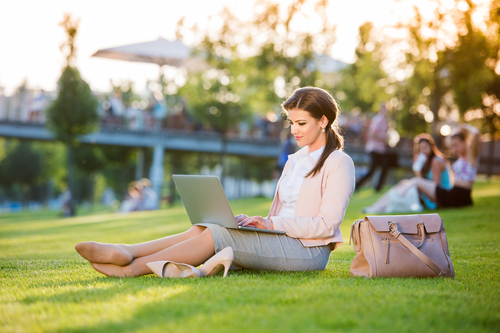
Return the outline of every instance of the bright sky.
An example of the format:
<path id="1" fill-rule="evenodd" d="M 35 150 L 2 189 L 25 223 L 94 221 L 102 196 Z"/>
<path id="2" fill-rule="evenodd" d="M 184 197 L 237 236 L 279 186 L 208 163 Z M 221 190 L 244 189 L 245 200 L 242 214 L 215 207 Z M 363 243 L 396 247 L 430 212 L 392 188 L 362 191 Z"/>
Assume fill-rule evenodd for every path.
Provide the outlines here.
<path id="1" fill-rule="evenodd" d="M 173 40 L 176 23 L 180 17 L 187 16 L 196 20 L 215 13 L 226 3 L 231 3 L 238 11 L 245 12 L 251 11 L 253 1 L 245 0 L 145 0 L 138 1 L 122 0 L 87 0 L 83 1 L 71 0 L 1 0 L 0 5 L 0 87 L 4 87 L 8 93 L 20 85 L 27 78 L 29 88 L 42 88 L 49 91 L 54 90 L 64 62 L 59 46 L 66 38 L 62 28 L 57 25 L 62 19 L 64 12 L 72 13 L 74 17 L 82 18 L 76 42 L 78 52 L 77 57 L 77 65 L 83 77 L 95 91 L 107 91 L 111 90 L 110 79 L 117 83 L 130 79 L 135 82 L 135 86 L 138 91 L 143 90 L 148 79 L 153 80 L 158 78 L 158 66 L 151 64 L 132 63 L 122 61 L 90 57 L 99 49 L 154 40 L 160 37 Z M 334 58 L 352 63 L 357 42 L 358 27 L 365 21 L 372 21 L 377 26 L 394 23 L 400 15 L 408 14 L 413 0 L 330 0 L 330 17 L 337 26 L 337 41 L 331 54 Z"/>

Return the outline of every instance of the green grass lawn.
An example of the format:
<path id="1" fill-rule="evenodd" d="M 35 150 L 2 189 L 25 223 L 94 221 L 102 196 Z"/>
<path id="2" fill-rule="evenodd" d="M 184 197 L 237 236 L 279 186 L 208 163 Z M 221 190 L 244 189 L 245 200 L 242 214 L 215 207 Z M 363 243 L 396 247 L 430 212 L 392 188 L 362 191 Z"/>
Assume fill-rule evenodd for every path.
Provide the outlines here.
<path id="1" fill-rule="evenodd" d="M 330 261 L 325 271 L 292 273 L 256 271 L 230 272 L 227 278 L 218 277 L 201 279 L 160 279 L 152 275 L 143 277 L 122 279 L 105 277 L 94 271 L 74 250 L 74 245 L 81 241 L 92 240 L 106 242 L 136 243 L 183 231 L 191 225 L 182 205 L 158 211 L 124 215 L 102 212 L 63 220 L 55 212 L 39 212 L 0 216 L 0 332 L 281 332 L 371 332 L 500 332 L 500 181 L 477 183 L 474 192 L 475 207 L 437 211 L 444 219 L 456 275 L 455 279 L 380 278 L 376 279 L 354 278 L 349 275 L 350 263 L 354 256 L 353 248 L 346 243 L 330 255 Z M 374 202 L 378 195 L 369 189 L 353 195 L 342 228 L 344 239 L 348 240 L 350 223 L 363 216 L 358 210 Z M 259 198 L 232 202 L 234 213 L 266 215 L 270 205 L 270 200 Z"/>

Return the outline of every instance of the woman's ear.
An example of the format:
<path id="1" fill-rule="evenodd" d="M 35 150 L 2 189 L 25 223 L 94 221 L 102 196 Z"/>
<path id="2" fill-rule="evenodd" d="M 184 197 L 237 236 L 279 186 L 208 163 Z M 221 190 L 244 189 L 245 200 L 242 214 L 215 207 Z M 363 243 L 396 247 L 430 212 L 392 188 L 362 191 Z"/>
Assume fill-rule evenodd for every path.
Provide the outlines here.
<path id="1" fill-rule="evenodd" d="M 328 124 L 328 118 L 324 115 L 323 115 L 320 121 L 320 125 L 322 128 L 326 128 L 326 127 Z"/>

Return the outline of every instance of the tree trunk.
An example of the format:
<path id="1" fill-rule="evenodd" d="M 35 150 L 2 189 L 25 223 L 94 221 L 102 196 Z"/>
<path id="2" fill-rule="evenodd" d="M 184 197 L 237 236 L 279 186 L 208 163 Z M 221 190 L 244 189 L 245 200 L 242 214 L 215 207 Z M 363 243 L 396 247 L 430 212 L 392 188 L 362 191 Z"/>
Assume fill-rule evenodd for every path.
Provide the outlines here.
<path id="1" fill-rule="evenodd" d="M 71 194 L 71 198 L 69 201 L 69 215 L 74 217 L 76 210 L 76 201 L 75 196 L 76 198 L 75 179 L 75 171 L 74 173 L 75 167 L 75 148 L 73 144 L 68 144 L 68 152 L 67 156 L 68 170 L 68 174 L 67 178 L 68 188 Z"/>
<path id="2" fill-rule="evenodd" d="M 136 163 L 135 178 L 137 180 L 139 180 L 144 177 L 143 176 L 144 172 L 143 173 L 144 167 L 144 148 L 140 147 L 137 151 Z"/>
<path id="3" fill-rule="evenodd" d="M 238 199 L 240 199 L 244 196 L 243 191 L 243 186 L 245 171 L 245 164 L 244 159 L 245 158 L 241 157 L 239 159 L 239 166 L 240 164 L 238 175 Z"/>
<path id="4" fill-rule="evenodd" d="M 178 152 L 172 151 L 170 153 L 170 161 L 171 175 L 176 174 L 178 169 L 179 159 Z M 172 176 L 170 182 L 170 186 L 169 193 L 170 191 L 169 199 L 169 203 L 171 207 L 175 202 L 176 196 L 176 189 L 175 184 Z"/>
<path id="5" fill-rule="evenodd" d="M 433 138 L 436 139 L 439 132 L 437 128 L 438 118 L 438 113 L 440 106 L 441 93 L 441 89 L 439 79 L 437 76 L 439 74 L 435 72 L 434 75 L 434 91 L 432 92 L 430 104 L 430 109 L 432 112 L 434 117 L 432 122 L 431 125 L 431 129 L 430 133 Z"/>
<path id="6" fill-rule="evenodd" d="M 226 174 L 225 165 L 224 163 L 226 154 L 227 144 L 227 140 L 226 133 L 222 133 L 221 142 L 221 151 L 219 155 L 219 162 L 222 168 L 221 174 L 221 178 L 220 180 L 222 185 L 224 185 L 224 181 Z"/>
<path id="7" fill-rule="evenodd" d="M 487 177 L 490 181 L 494 172 L 495 158 L 495 145 L 494 134 L 496 129 L 493 122 L 495 116 L 491 116 L 486 118 L 487 119 L 490 131 L 490 139 L 489 148 L 488 159 L 489 161 L 488 166 Z"/>
<path id="8" fill-rule="evenodd" d="M 92 172 L 89 177 L 90 179 L 90 195 L 91 205 L 94 206 L 96 202 L 95 198 L 96 182 L 96 173 L 94 172 Z"/>

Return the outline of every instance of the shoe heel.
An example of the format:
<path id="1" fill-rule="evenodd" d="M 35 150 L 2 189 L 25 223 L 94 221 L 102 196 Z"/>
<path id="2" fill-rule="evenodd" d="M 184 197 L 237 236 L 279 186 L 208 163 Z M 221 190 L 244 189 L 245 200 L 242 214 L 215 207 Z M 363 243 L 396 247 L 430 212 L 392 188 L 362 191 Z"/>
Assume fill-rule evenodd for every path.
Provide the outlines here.
<path id="1" fill-rule="evenodd" d="M 224 267 L 224 271 L 223 278 L 225 278 L 229 270 L 232 263 L 232 260 L 229 260 L 225 261 L 221 263 Z"/>
<path id="2" fill-rule="evenodd" d="M 209 276 L 211 277 L 216 275 L 224 269 L 224 277 L 226 276 L 229 269 L 234 258 L 234 254 L 231 247 L 227 247 L 213 256 L 206 263 L 199 268 L 199 270 L 203 276 Z"/>

